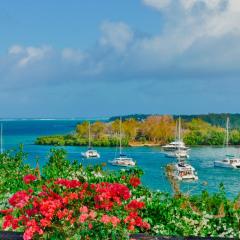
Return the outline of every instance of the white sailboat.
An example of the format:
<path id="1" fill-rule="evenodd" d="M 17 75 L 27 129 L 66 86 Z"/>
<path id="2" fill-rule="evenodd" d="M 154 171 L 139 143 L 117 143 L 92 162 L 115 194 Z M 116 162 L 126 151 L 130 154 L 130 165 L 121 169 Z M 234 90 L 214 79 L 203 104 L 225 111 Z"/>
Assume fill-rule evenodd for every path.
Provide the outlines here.
<path id="1" fill-rule="evenodd" d="M 226 143 L 227 153 L 226 157 L 222 160 L 220 160 L 214 161 L 214 166 L 216 167 L 231 168 L 240 169 L 240 158 L 233 155 L 228 154 L 229 140 L 229 117 L 227 117 L 226 126 Z"/>
<path id="2" fill-rule="evenodd" d="M 122 120 L 120 117 L 120 126 L 119 143 L 120 143 L 119 150 L 119 157 L 118 157 L 113 160 L 108 162 L 112 164 L 112 165 L 119 166 L 128 167 L 132 167 L 136 165 L 136 163 L 132 158 L 128 157 L 127 156 L 127 155 L 122 153 L 122 132 L 121 134 L 122 130 Z"/>
<path id="3" fill-rule="evenodd" d="M 181 119 L 179 116 L 178 125 L 177 123 L 178 138 L 177 138 L 178 140 L 173 143 L 179 142 L 178 143 L 180 144 L 175 144 L 175 150 L 171 150 L 171 151 L 166 153 L 166 154 L 168 157 L 181 158 L 189 158 L 188 150 L 189 150 L 185 145 L 183 141 L 182 142 L 181 133 Z"/>
<path id="4" fill-rule="evenodd" d="M 176 132 L 175 141 L 172 142 L 168 144 L 163 146 L 164 151 L 173 152 L 177 150 L 185 151 L 189 150 L 189 148 L 185 146 L 185 144 L 181 138 L 181 120 L 179 116 L 179 120 L 177 124 L 176 125 Z M 178 135 L 177 137 L 177 133 L 178 131 Z M 179 135 L 180 132 L 180 137 Z M 170 156 L 172 155 L 171 153 Z"/>
<path id="5" fill-rule="evenodd" d="M 89 137 L 88 142 L 89 142 L 88 146 L 88 150 L 85 152 L 83 152 L 81 153 L 82 157 L 87 158 L 100 158 L 100 154 L 96 151 L 98 150 L 94 150 L 91 146 L 91 138 L 90 127 L 90 123 L 89 121 L 88 132 L 88 139 Z"/>

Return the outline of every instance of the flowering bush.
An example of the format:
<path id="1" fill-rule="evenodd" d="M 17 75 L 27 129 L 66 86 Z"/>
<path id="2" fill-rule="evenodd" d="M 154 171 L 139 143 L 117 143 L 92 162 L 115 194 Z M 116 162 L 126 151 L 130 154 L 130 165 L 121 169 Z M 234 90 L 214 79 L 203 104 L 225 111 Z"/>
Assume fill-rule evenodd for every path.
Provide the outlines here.
<path id="1" fill-rule="evenodd" d="M 81 182 L 77 180 L 60 179 L 43 182 L 35 179 L 36 177 L 27 175 L 22 180 L 28 185 L 29 189 L 16 192 L 9 200 L 10 208 L 2 211 L 5 215 L 3 225 L 4 229 L 12 228 L 13 229 L 24 229 L 24 240 L 42 237 L 47 238 L 54 237 L 58 239 L 64 239 L 68 238 L 79 239 L 120 239 L 127 239 L 130 232 L 142 230 L 146 231 L 151 228 L 149 224 L 141 218 L 141 210 L 145 207 L 145 203 L 139 200 L 135 199 L 130 189 L 131 185 L 127 186 L 127 184 L 106 182 L 96 183 Z M 139 183 L 141 181 L 134 176 L 134 181 Z"/>
<path id="2" fill-rule="evenodd" d="M 204 236 L 240 238 L 240 228 L 239 224 L 240 214 L 240 195 L 234 199 L 227 198 L 222 185 L 219 192 L 209 194 L 206 190 L 199 195 L 188 196 L 182 193 L 178 195 L 172 195 L 168 193 L 153 191 L 140 184 L 140 176 L 144 173 L 139 169 L 133 168 L 123 171 L 103 171 L 102 166 L 94 166 L 84 167 L 76 161 L 71 162 L 66 159 L 66 152 L 61 149 L 52 149 L 48 163 L 42 168 L 37 180 L 35 170 L 24 164 L 25 154 L 21 151 L 15 155 L 8 151 L 0 156 L 0 211 L 0 220 L 3 224 L 1 229 L 12 229 L 18 231 L 25 231 L 25 239 L 35 238 L 40 239 L 128 239 L 130 233 L 142 232 L 150 235 L 179 236 Z"/>

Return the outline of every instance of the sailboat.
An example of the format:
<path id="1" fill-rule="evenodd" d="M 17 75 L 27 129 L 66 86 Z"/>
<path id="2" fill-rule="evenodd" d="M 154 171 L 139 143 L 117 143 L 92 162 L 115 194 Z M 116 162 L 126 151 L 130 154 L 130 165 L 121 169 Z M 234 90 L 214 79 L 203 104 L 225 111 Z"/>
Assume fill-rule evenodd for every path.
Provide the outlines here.
<path id="1" fill-rule="evenodd" d="M 178 122 L 176 125 L 176 130 L 175 141 L 172 142 L 166 145 L 162 146 L 162 149 L 163 147 L 164 151 L 166 151 L 170 152 L 178 150 L 182 150 L 186 151 L 190 149 L 184 145 L 186 144 L 182 141 L 181 136 L 181 121 L 180 116 Z M 178 135 L 177 137 L 177 133 L 178 131 Z"/>
<path id="2" fill-rule="evenodd" d="M 240 169 L 240 158 L 233 155 L 228 154 L 229 140 L 229 126 L 230 120 L 229 122 L 229 117 L 227 117 L 226 126 L 226 145 L 227 153 L 226 157 L 222 160 L 220 160 L 214 161 L 214 166 L 216 167 L 231 168 Z"/>
<path id="3" fill-rule="evenodd" d="M 90 127 L 90 123 L 89 121 L 88 130 L 88 150 L 85 152 L 83 152 L 81 153 L 82 157 L 87 158 L 100 158 L 100 154 L 96 151 L 98 150 L 94 150 L 91 146 L 91 135 L 90 130 L 91 132 Z"/>
<path id="4" fill-rule="evenodd" d="M 177 125 L 178 137 L 177 141 L 174 142 L 179 144 L 175 144 L 174 148 L 174 152 L 172 148 L 171 152 L 166 153 L 166 154 L 168 157 L 185 158 L 189 158 L 188 150 L 189 150 L 185 145 L 181 138 L 181 118 L 179 117 L 178 123 Z"/>
<path id="5" fill-rule="evenodd" d="M 111 161 L 108 162 L 112 164 L 112 165 L 119 166 L 127 167 L 131 167 L 135 166 L 136 162 L 132 160 L 134 159 L 131 158 L 126 156 L 128 155 L 124 154 L 123 155 L 122 148 L 122 119 L 120 118 L 120 126 L 119 143 L 120 143 L 119 150 L 119 157 L 118 157 Z"/>

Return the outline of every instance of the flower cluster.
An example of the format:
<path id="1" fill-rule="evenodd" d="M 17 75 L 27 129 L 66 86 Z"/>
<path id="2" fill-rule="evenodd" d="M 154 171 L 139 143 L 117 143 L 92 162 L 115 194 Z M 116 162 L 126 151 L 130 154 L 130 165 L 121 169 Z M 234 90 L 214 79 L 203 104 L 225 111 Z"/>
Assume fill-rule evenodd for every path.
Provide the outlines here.
<path id="1" fill-rule="evenodd" d="M 94 199 L 95 201 L 95 205 L 96 209 L 100 209 L 111 210 L 115 203 L 116 204 L 120 205 L 122 204 L 122 200 L 127 200 L 131 197 L 129 189 L 124 185 L 116 183 L 111 183 L 113 184 L 103 182 L 103 183 L 92 185 L 92 188 L 95 188 L 96 194 Z"/>
<path id="2" fill-rule="evenodd" d="M 35 175 L 30 174 L 25 176 L 24 175 L 23 180 L 25 184 L 29 184 L 38 179 L 37 178 Z"/>
<path id="3" fill-rule="evenodd" d="M 24 236 L 24 240 L 29 240 L 41 235 L 46 236 L 55 236 L 58 234 L 69 236 L 70 233 L 66 233 L 66 229 L 71 229 L 74 233 L 78 232 L 79 235 L 85 239 L 89 238 L 88 234 L 89 230 L 94 231 L 99 234 L 99 229 L 103 229 L 102 233 L 106 229 L 106 234 L 119 231 L 127 232 L 136 230 L 134 228 L 149 229 L 150 225 L 141 218 L 140 212 L 145 206 L 144 202 L 132 199 L 132 194 L 129 188 L 125 184 L 104 182 L 100 183 L 82 183 L 78 180 L 59 179 L 55 180 L 50 180 L 46 182 L 37 181 L 38 185 L 34 189 L 22 190 L 15 193 L 9 200 L 11 208 L 0 211 L 5 215 L 3 225 L 3 230 L 8 228 L 17 229 L 20 227 L 25 229 Z M 26 175 L 23 180 L 27 185 L 36 179 L 32 176 Z M 133 186 L 137 187 L 138 180 L 134 176 L 131 181 Z M 121 236 L 121 233 L 117 233 Z"/>
<path id="4" fill-rule="evenodd" d="M 129 183 L 135 188 L 139 186 L 140 184 L 141 183 L 139 178 L 137 177 L 132 176 L 130 179 Z"/>

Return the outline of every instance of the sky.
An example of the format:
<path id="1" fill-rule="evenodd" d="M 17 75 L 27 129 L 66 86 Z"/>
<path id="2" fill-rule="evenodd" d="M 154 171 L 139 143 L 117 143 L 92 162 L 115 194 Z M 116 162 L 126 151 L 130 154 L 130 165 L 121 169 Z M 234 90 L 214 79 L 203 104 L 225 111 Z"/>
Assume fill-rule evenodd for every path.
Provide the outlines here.
<path id="1" fill-rule="evenodd" d="M 26 0 L 5 0 L 0 3 L 0 118 L 49 118 L 104 117 L 137 113 L 180 114 L 196 114 L 214 112 L 239 112 L 240 92 L 240 0 L 111 0 L 47 0 L 38 1 Z"/>

